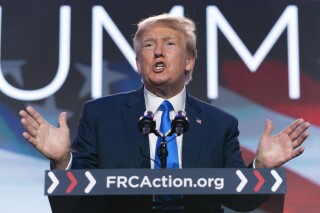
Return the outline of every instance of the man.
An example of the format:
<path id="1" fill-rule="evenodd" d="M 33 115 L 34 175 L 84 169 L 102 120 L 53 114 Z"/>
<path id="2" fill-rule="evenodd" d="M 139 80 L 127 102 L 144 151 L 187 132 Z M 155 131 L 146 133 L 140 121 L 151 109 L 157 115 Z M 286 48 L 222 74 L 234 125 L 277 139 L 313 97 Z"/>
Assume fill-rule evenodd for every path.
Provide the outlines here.
<path id="1" fill-rule="evenodd" d="M 136 91 L 105 97 L 85 103 L 79 123 L 77 135 L 71 149 L 69 131 L 66 121 L 66 113 L 61 113 L 59 117 L 59 129 L 52 126 L 36 111 L 31 106 L 20 112 L 22 124 L 27 131 L 22 134 L 30 143 L 51 161 L 53 169 L 72 169 L 87 168 L 91 169 L 138 168 L 155 168 L 158 163 L 153 160 L 157 158 L 157 137 L 151 133 L 149 137 L 149 142 L 140 146 L 144 136 L 137 130 L 137 121 L 145 110 L 154 112 L 158 130 L 161 128 L 162 117 L 163 112 L 159 109 L 164 101 L 168 100 L 172 108 L 169 113 L 171 118 L 180 110 L 185 110 L 188 115 L 190 126 L 189 131 L 180 136 L 176 137 L 177 162 L 178 168 L 241 168 L 246 167 L 241 156 L 240 146 L 238 140 L 239 131 L 236 118 L 215 107 L 195 99 L 186 92 L 185 86 L 191 79 L 197 54 L 196 47 L 195 24 L 189 19 L 164 14 L 148 18 L 140 22 L 134 40 L 134 47 L 136 54 L 136 64 L 144 86 Z M 250 167 L 259 168 L 271 168 L 278 167 L 301 154 L 305 149 L 300 146 L 308 136 L 307 128 L 311 125 L 302 119 L 298 119 L 288 127 L 275 136 L 271 136 L 272 128 L 271 120 L 267 120 L 265 130 L 260 139 L 255 160 Z M 182 203 L 184 211 L 195 212 L 217 212 L 221 207 L 221 203 L 239 211 L 247 211 L 259 206 L 265 199 L 249 196 L 243 197 L 183 196 Z M 148 198 L 144 197 L 123 197 L 97 198 L 94 202 L 99 202 L 99 211 L 104 207 L 109 210 L 123 208 L 133 211 L 139 207 L 135 202 L 145 203 Z"/>

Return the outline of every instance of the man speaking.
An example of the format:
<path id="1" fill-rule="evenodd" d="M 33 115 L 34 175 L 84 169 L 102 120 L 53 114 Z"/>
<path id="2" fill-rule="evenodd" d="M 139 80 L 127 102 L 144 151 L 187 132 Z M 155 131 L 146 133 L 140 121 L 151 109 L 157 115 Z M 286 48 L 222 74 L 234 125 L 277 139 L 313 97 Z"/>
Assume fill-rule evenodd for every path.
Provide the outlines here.
<path id="1" fill-rule="evenodd" d="M 52 126 L 34 109 L 30 107 L 20 111 L 21 122 L 25 129 L 23 136 L 38 150 L 50 160 L 53 169 L 106 169 L 129 168 L 146 168 L 157 169 L 161 163 L 159 153 L 161 138 L 151 133 L 145 143 L 140 144 L 144 137 L 137 127 L 137 121 L 145 111 L 153 112 L 157 130 L 164 133 L 168 130 L 167 126 L 174 118 L 179 111 L 184 111 L 188 114 L 189 130 L 178 136 L 174 134 L 168 145 L 169 153 L 166 164 L 166 168 L 180 169 L 187 168 L 247 168 L 242 158 L 238 137 L 239 133 L 237 119 L 222 110 L 201 101 L 189 95 L 185 86 L 190 82 L 197 55 L 196 44 L 195 25 L 193 21 L 187 18 L 163 14 L 145 19 L 140 22 L 133 42 L 136 55 L 136 64 L 144 86 L 134 91 L 113 95 L 86 102 L 83 106 L 76 137 L 71 145 L 66 113 L 61 113 L 59 117 L 59 128 Z M 94 207 L 100 212 L 135 212 L 139 211 L 156 212 L 219 212 L 222 204 L 237 211 L 249 211 L 256 208 L 265 200 L 265 196 L 182 196 L 169 200 L 158 200 L 144 196 L 118 196 L 96 198 Z M 300 146 L 308 136 L 307 128 L 311 125 L 302 119 L 298 119 L 278 134 L 272 136 L 272 121 L 266 120 L 265 129 L 259 141 L 256 158 L 248 167 L 259 168 L 271 168 L 278 167 L 301 154 L 305 149 Z M 84 210 L 89 204 L 79 202 L 79 211 Z M 150 201 L 150 206 L 139 206 Z M 177 200 L 176 209 L 173 200 Z"/>

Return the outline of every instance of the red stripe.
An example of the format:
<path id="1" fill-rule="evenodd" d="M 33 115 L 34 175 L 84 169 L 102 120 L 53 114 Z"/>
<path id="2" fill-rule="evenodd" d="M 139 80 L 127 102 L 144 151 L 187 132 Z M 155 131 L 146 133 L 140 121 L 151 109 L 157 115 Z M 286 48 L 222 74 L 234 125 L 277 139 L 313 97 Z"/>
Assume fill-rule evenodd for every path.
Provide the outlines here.
<path id="1" fill-rule="evenodd" d="M 258 179 L 258 183 L 256 185 L 254 189 L 255 192 L 258 192 L 261 188 L 265 182 L 265 180 L 261 174 L 258 170 L 254 170 L 254 174 L 257 178 Z"/>
<path id="2" fill-rule="evenodd" d="M 300 74 L 300 81 L 301 97 L 297 100 L 293 100 L 289 98 L 288 85 L 288 65 L 282 62 L 276 61 L 267 61 L 263 62 L 255 73 L 252 73 L 242 61 L 228 61 L 223 64 L 222 73 L 221 84 L 234 92 L 246 97 L 247 98 L 268 108 L 286 115 L 297 118 L 303 117 L 306 120 L 312 123 L 320 126 L 320 121 L 319 116 L 315 116 L 320 110 L 320 87 L 320 83 L 313 78 L 306 75 L 301 69 Z"/>
<path id="3" fill-rule="evenodd" d="M 288 169 L 286 170 L 287 180 L 287 194 L 285 195 L 284 208 L 285 213 L 318 212 L 320 208 L 320 187 L 316 184 L 310 181 Z M 279 200 L 277 196 L 274 196 L 269 199 L 269 201 L 260 208 L 266 212 L 272 213 L 279 212 L 278 209 L 281 209 L 280 204 L 281 206 L 281 200 Z M 256 155 L 242 146 L 241 148 L 243 152 L 243 157 L 246 163 L 247 164 L 251 163 Z"/>
<path id="4" fill-rule="evenodd" d="M 68 187 L 66 191 L 67 193 L 71 193 L 77 184 L 78 182 L 72 173 L 73 172 L 68 171 L 70 172 L 67 172 L 67 175 L 71 182 L 71 183 Z"/>

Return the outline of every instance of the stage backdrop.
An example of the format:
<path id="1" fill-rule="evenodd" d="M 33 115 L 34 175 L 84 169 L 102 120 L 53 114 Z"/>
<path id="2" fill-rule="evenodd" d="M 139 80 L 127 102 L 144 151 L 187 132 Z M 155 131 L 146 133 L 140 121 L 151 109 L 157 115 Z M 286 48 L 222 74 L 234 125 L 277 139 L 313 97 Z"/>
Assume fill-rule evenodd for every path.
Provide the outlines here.
<path id="1" fill-rule="evenodd" d="M 259 138 L 263 131 L 265 119 L 272 119 L 276 133 L 296 119 L 302 117 L 311 122 L 310 136 L 305 144 L 306 150 L 304 154 L 286 165 L 288 177 L 288 192 L 285 202 L 285 212 L 315 212 L 320 210 L 320 138 L 320 45 L 320 1 L 255 1 L 226 0 L 222 1 L 117 0 L 96 1 L 92 0 L 71 1 L 55 0 L 0 0 L 0 49 L 1 53 L 0 84 L 0 212 L 50 212 L 49 203 L 44 195 L 44 170 L 49 168 L 49 162 L 20 136 L 23 131 L 19 120 L 18 111 L 29 105 L 40 111 L 52 124 L 57 125 L 57 118 L 60 112 L 64 111 L 68 112 L 68 121 L 72 137 L 75 136 L 78 119 L 83 102 L 103 96 L 135 89 L 141 85 L 135 66 L 135 57 L 132 47 L 132 36 L 136 29 L 136 23 L 143 18 L 166 12 L 192 18 L 197 25 L 198 44 L 198 57 L 194 72 L 194 77 L 187 90 L 193 95 L 225 110 L 239 118 L 241 136 L 240 140 L 247 163 L 253 159 Z M 259 212 L 269 212 L 263 207 Z"/>

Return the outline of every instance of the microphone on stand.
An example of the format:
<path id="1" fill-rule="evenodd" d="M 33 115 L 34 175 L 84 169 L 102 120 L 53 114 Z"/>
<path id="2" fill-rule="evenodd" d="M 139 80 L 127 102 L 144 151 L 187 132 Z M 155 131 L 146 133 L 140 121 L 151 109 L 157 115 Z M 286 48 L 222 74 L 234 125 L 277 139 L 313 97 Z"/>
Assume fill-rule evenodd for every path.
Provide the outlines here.
<path id="1" fill-rule="evenodd" d="M 158 130 L 156 130 L 156 122 L 154 119 L 154 114 L 150 111 L 146 111 L 143 116 L 141 116 L 138 122 L 138 127 L 139 131 L 143 133 L 144 137 L 152 133 L 153 133 L 157 136 L 162 138 L 162 140 L 159 152 L 160 156 L 161 164 L 161 168 L 166 168 L 166 159 L 168 155 L 167 147 L 166 143 L 166 137 L 173 135 L 175 132 L 177 137 L 184 133 L 189 129 L 189 124 L 188 119 L 185 112 L 181 110 L 180 110 L 172 121 L 171 124 L 171 129 L 166 135 Z"/>
<path id="2" fill-rule="evenodd" d="M 163 137 L 163 134 L 156 130 L 156 123 L 154 119 L 154 115 L 153 112 L 149 111 L 145 111 L 143 116 L 141 116 L 138 122 L 138 128 L 140 132 L 142 132 L 143 135 L 150 135 L 148 134 L 153 133 L 157 136 Z"/>
<path id="3" fill-rule="evenodd" d="M 150 111 L 145 111 L 143 115 L 143 116 L 140 117 L 138 121 L 138 128 L 140 132 L 144 135 L 144 139 L 145 141 L 147 137 L 150 133 L 154 133 L 156 136 L 164 138 L 163 134 L 158 130 L 156 130 L 156 123 L 154 119 L 154 114 Z M 143 143 L 141 143 L 140 146 L 140 151 L 141 153 L 144 157 L 157 163 L 155 160 L 150 158 L 151 157 L 144 154 L 142 149 Z"/>
<path id="4" fill-rule="evenodd" d="M 184 133 L 189 129 L 189 122 L 185 111 L 180 110 L 175 117 L 171 123 L 171 128 L 170 132 L 167 133 L 167 135 L 163 135 L 160 131 L 156 130 L 156 123 L 154 119 L 154 115 L 153 112 L 149 111 L 145 111 L 143 116 L 141 116 L 138 122 L 138 127 L 139 131 L 146 135 L 153 133 L 157 136 L 163 138 L 167 136 L 170 136 L 175 133 L 179 136 Z"/>
<path id="5" fill-rule="evenodd" d="M 177 136 L 179 136 L 184 133 L 189 129 L 189 122 L 185 111 L 180 110 L 175 117 L 171 123 L 171 131 L 165 136 L 170 136 L 175 133 L 176 133 Z"/>

